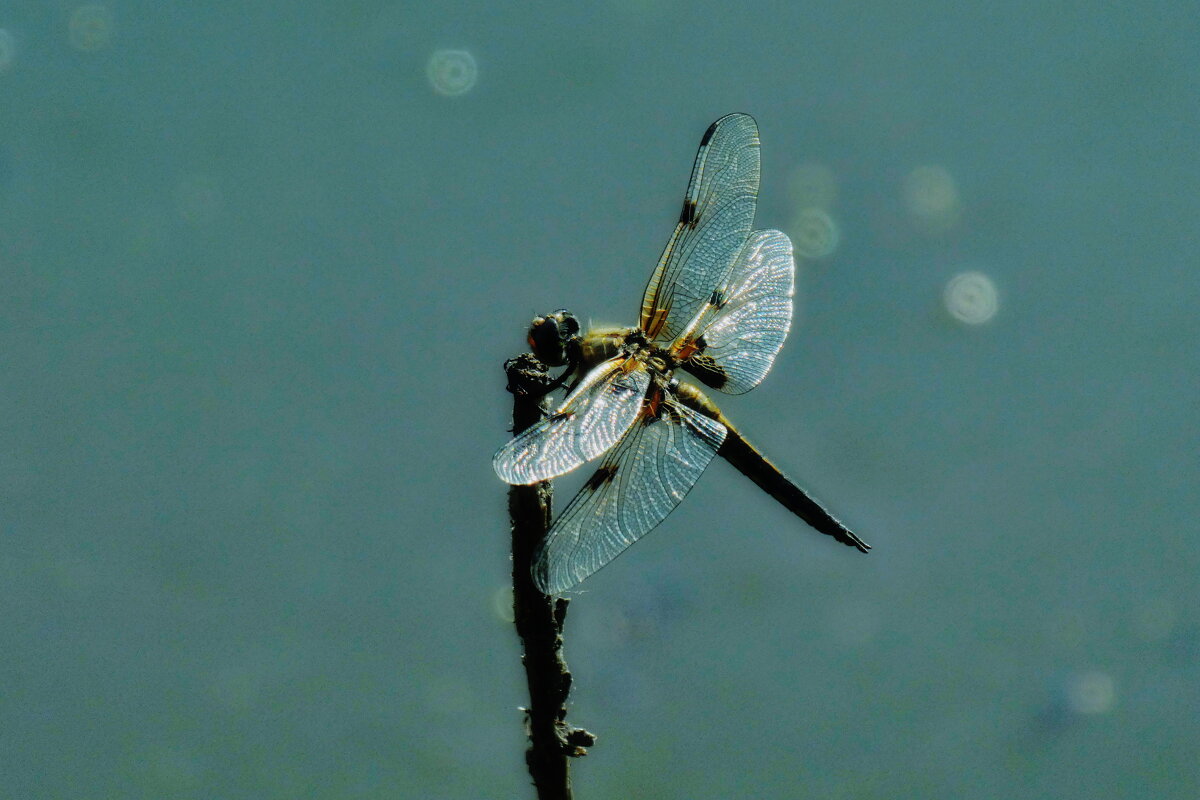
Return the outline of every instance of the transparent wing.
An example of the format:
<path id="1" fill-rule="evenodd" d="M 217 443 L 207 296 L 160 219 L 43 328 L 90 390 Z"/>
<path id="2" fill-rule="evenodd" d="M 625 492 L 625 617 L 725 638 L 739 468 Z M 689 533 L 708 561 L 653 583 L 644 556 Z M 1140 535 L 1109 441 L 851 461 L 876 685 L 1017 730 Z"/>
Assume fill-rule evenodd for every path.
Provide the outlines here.
<path id="1" fill-rule="evenodd" d="M 601 568 L 657 525 L 678 505 L 716 454 L 727 433 L 724 425 L 685 407 L 666 397 L 659 403 L 648 401 L 641 416 L 553 524 L 534 564 L 534 579 L 546 594 L 562 593 Z"/>
<path id="2" fill-rule="evenodd" d="M 675 346 L 698 351 L 682 365 L 708 386 L 730 394 L 741 394 L 756 386 L 766 376 L 785 340 L 791 326 L 795 271 L 792 244 L 785 234 L 776 230 L 754 231 L 734 263 L 725 286 L 718 288 L 701 309 L 698 317 L 685 333 L 685 340 Z"/>
<path id="3" fill-rule="evenodd" d="M 760 159 L 758 129 L 753 118 L 745 114 L 733 114 L 721 118 L 710 126 L 701 141 L 678 223 L 647 286 L 642 303 L 640 326 L 652 340 L 673 340 L 694 317 L 715 288 L 721 285 L 733 261 L 742 248 L 753 222 L 760 179 Z"/>
<path id="4" fill-rule="evenodd" d="M 555 412 L 512 439 L 498 450 L 493 459 L 493 467 L 500 478 L 510 484 L 529 484 L 561 475 L 602 454 L 613 446 L 638 417 L 651 378 L 640 361 L 622 356 L 602 363 L 593 369 Z"/>

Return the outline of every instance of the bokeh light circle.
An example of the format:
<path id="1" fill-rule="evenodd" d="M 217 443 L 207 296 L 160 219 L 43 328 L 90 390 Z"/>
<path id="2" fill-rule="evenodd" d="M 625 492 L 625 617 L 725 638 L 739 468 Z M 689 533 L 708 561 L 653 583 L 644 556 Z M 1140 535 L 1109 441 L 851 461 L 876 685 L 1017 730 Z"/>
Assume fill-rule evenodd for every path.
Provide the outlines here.
<path id="1" fill-rule="evenodd" d="M 976 271 L 968 271 L 956 275 L 946 284 L 943 294 L 943 302 L 948 313 L 955 319 L 965 324 L 976 325 L 985 323 L 992 319 L 998 311 L 999 295 L 995 285 L 987 275 Z"/>
<path id="2" fill-rule="evenodd" d="M 445 96 L 457 96 L 469 92 L 476 84 L 478 77 L 478 70 L 476 62 L 472 54 L 465 50 L 436 50 L 431 56 L 427 64 L 427 76 L 434 90 Z"/>
<path id="3" fill-rule="evenodd" d="M 496 618 L 505 623 L 513 623 L 515 618 L 514 603 L 514 596 L 512 587 L 505 586 L 498 589 L 493 593 L 492 602 L 493 613 L 495 614 Z"/>
<path id="4" fill-rule="evenodd" d="M 933 232 L 945 231 L 957 224 L 960 214 L 960 200 L 956 182 L 947 169 L 937 165 L 928 165 L 914 168 L 904 179 L 903 193 L 905 206 L 916 223 L 921 227 Z"/>
<path id="5" fill-rule="evenodd" d="M 1110 675 L 1099 671 L 1093 671 L 1072 676 L 1067 687 L 1067 701 L 1071 710 L 1077 713 L 1091 715 L 1107 713 L 1114 707 L 1116 700 L 1116 684 Z"/>
<path id="6" fill-rule="evenodd" d="M 810 259 L 823 258 L 833 253 L 840 241 L 840 232 L 834 219 L 823 209 L 815 207 L 802 209 L 798 212 L 790 229 L 791 237 L 796 255 Z"/>

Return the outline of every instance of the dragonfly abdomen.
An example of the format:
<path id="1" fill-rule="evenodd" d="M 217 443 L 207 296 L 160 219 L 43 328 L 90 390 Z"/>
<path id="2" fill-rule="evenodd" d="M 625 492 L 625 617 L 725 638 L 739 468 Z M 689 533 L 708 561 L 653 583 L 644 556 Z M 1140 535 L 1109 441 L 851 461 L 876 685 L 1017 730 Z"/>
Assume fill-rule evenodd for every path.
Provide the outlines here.
<path id="1" fill-rule="evenodd" d="M 817 531 L 831 536 L 840 542 L 866 553 L 871 548 L 786 476 L 755 447 L 725 420 L 721 418 L 727 429 L 727 433 L 718 453 L 761 488 Z"/>
<path id="2" fill-rule="evenodd" d="M 684 382 L 677 382 L 675 389 L 676 397 L 686 406 L 719 422 L 726 427 L 726 435 L 717 453 L 775 499 L 815 529 L 865 553 L 871 548 L 792 481 L 760 451 L 746 439 L 705 394 L 696 387 Z"/>

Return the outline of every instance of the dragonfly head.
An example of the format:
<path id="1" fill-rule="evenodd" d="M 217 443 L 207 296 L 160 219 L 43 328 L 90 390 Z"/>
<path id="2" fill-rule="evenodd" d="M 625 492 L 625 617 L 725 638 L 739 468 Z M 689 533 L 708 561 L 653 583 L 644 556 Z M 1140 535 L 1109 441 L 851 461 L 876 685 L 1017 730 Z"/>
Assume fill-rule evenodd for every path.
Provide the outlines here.
<path id="1" fill-rule="evenodd" d="M 580 345 L 580 324 L 573 314 L 563 308 L 546 315 L 535 317 L 531 323 L 528 336 L 528 342 L 535 356 L 544 363 L 552 367 L 565 366 L 569 361 L 578 360 L 578 352 Z"/>

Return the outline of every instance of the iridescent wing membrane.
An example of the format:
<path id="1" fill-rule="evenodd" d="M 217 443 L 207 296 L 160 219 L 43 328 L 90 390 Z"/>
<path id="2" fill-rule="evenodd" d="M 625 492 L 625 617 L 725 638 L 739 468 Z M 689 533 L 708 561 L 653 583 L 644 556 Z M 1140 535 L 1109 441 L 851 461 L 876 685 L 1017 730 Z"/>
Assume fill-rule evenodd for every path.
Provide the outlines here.
<path id="1" fill-rule="evenodd" d="M 760 144 L 756 122 L 747 114 L 730 114 L 714 122 L 702 138 L 678 222 L 646 287 L 641 308 L 640 326 L 651 340 L 668 341 L 677 337 L 709 298 L 712 291 L 720 286 L 751 231 L 760 181 Z"/>
<path id="2" fill-rule="evenodd" d="M 567 590 L 601 568 L 661 522 L 684 498 L 717 452 L 727 432 L 724 425 L 664 397 L 648 403 L 639 418 L 554 523 L 535 562 L 534 579 L 542 591 L 551 595 Z"/>
<path id="3" fill-rule="evenodd" d="M 527 429 L 500 448 L 493 458 L 494 469 L 501 479 L 511 484 L 530 484 L 562 475 L 608 451 L 639 417 L 651 376 L 640 364 L 627 357 L 618 357 L 605 362 L 594 368 L 554 413 Z"/>
<path id="4" fill-rule="evenodd" d="M 722 285 L 715 288 L 683 335 L 670 348 L 680 356 L 695 350 L 682 367 L 709 386 L 729 394 L 742 394 L 757 386 L 768 373 L 790 330 L 794 289 L 794 261 L 792 244 L 786 234 L 776 230 L 759 230 L 750 234 Z"/>
<path id="5" fill-rule="evenodd" d="M 595 572 L 660 523 L 690 490 L 726 439 L 725 425 L 676 401 L 666 376 L 654 375 L 642 355 L 632 354 L 607 361 L 594 368 L 555 412 L 502 447 L 493 460 L 498 475 L 509 483 L 530 483 L 560 475 L 606 452 L 604 460 L 552 526 L 535 563 L 535 579 L 544 593 L 561 593 Z M 751 231 L 759 180 L 759 144 L 756 124 L 750 116 L 736 113 L 714 122 L 702 139 L 678 224 L 647 287 L 641 311 L 642 328 L 649 337 L 671 343 L 668 351 L 685 359 L 683 366 L 707 384 L 730 394 L 748 391 L 765 377 L 790 328 L 794 272 L 791 242 L 781 231 Z"/>

